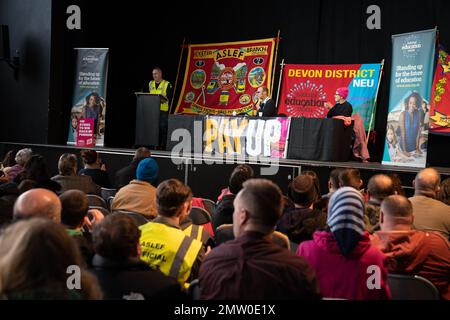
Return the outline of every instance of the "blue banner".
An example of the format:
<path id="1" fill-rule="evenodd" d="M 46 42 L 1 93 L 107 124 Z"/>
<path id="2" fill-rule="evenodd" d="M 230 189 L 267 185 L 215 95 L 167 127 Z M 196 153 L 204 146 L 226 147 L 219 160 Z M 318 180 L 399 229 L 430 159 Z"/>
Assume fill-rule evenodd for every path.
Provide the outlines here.
<path id="1" fill-rule="evenodd" d="M 436 29 L 392 36 L 393 42 L 393 54 L 390 87 L 389 109 L 385 145 L 383 157 L 383 164 L 399 166 L 420 167 L 425 167 L 428 141 L 428 126 L 424 125 L 430 103 L 436 40 Z"/>

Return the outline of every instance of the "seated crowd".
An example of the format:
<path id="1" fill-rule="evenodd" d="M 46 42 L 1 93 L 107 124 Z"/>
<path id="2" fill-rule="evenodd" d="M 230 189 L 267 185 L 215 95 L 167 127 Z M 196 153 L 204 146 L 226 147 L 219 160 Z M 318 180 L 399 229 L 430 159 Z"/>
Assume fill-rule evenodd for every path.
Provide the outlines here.
<path id="1" fill-rule="evenodd" d="M 429 280 L 437 289 L 442 299 L 450 300 L 450 177 L 441 182 L 439 172 L 432 168 L 421 170 L 413 180 L 414 196 L 407 198 L 398 175 L 375 174 L 370 178 L 365 189 L 358 169 L 335 169 L 330 172 L 327 193 L 321 193 L 319 179 L 314 171 L 304 171 L 288 185 L 286 195 L 273 181 L 257 178 L 251 166 L 239 165 L 232 171 L 225 189 L 217 190 L 218 198 L 214 205 L 208 205 L 207 200 L 194 196 L 189 186 L 175 179 L 158 182 L 159 166 L 147 148 L 139 148 L 130 164 L 115 173 L 113 183 L 97 152 L 90 150 L 80 152 L 84 168 L 78 170 L 78 157 L 74 154 L 62 154 L 58 162 L 58 174 L 52 177 L 45 158 L 29 149 L 8 152 L 1 165 L 0 192 L 0 299 L 98 299 L 153 300 L 226 299 L 238 300 L 265 299 L 316 299 L 381 300 L 394 298 L 389 285 L 389 274 L 416 275 Z M 114 191 L 114 195 L 105 197 L 104 190 Z"/>

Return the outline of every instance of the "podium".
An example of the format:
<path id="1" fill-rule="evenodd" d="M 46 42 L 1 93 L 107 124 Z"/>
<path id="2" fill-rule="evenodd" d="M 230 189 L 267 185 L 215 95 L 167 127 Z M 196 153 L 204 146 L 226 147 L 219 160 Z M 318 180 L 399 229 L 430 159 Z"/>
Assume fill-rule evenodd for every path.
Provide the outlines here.
<path id="1" fill-rule="evenodd" d="M 160 134 L 160 102 L 166 98 L 164 96 L 142 92 L 136 92 L 135 94 L 137 98 L 136 113 L 135 146 L 159 146 Z"/>

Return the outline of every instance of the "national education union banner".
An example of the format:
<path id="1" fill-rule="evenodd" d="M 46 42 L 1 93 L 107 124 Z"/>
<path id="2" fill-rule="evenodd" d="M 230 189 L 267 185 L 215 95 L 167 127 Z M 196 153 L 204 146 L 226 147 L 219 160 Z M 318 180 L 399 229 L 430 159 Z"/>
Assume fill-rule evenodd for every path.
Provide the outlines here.
<path id="1" fill-rule="evenodd" d="M 349 91 L 348 101 L 352 104 L 354 112 L 358 112 L 363 120 L 366 130 L 369 130 L 370 120 L 376 98 L 379 80 L 380 76 L 381 64 L 362 64 L 340 65 L 307 65 L 285 64 L 281 96 L 279 102 L 278 113 L 293 117 L 324 118 L 327 114 L 327 110 L 323 105 L 328 102 L 335 106 L 334 95 L 338 87 L 348 87 Z M 374 125 L 372 121 L 372 130 Z"/>
<path id="2" fill-rule="evenodd" d="M 205 120 L 204 132 L 203 136 L 205 141 L 204 153 L 209 154 L 234 155 L 257 157 L 286 158 L 288 147 L 288 142 L 290 123 L 290 118 L 285 117 L 281 118 L 263 119 L 242 117 L 232 117 L 208 116 Z"/>
<path id="3" fill-rule="evenodd" d="M 74 79 L 74 88 L 72 101 L 71 114 L 67 144 L 73 145 L 86 146 L 92 145 L 99 146 L 104 146 L 106 103 L 107 74 L 108 68 L 108 53 L 109 49 L 83 48 L 76 49 L 77 58 L 76 71 Z M 85 120 L 90 119 L 89 121 L 83 121 L 83 126 L 93 122 L 93 128 L 83 128 L 83 135 L 77 134 L 81 119 Z M 86 133 L 92 131 L 92 138 L 87 137 Z M 80 136 L 84 137 L 81 140 L 76 138 Z"/>
<path id="4" fill-rule="evenodd" d="M 257 101 L 256 92 L 257 88 L 264 85 L 270 88 L 272 76 L 273 58 L 275 38 L 258 40 L 224 43 L 196 45 L 189 45 L 187 63 L 183 85 L 175 113 L 194 114 L 218 114 L 226 115 L 250 113 L 254 110 L 254 105 Z"/>
<path id="5" fill-rule="evenodd" d="M 389 109 L 387 125 L 385 145 L 382 163 L 388 165 L 417 167 L 422 168 L 426 166 L 426 160 L 428 136 L 428 127 L 425 123 L 430 108 L 431 90 L 433 79 L 433 67 L 435 55 L 436 29 L 392 36 L 393 44 L 393 54 L 390 87 Z"/>
<path id="6" fill-rule="evenodd" d="M 426 127 L 429 123 L 430 132 L 434 133 L 450 135 L 450 56 L 444 50 L 440 49 L 432 89 L 432 101 L 429 112 L 429 117 L 425 116 L 424 123 Z"/>

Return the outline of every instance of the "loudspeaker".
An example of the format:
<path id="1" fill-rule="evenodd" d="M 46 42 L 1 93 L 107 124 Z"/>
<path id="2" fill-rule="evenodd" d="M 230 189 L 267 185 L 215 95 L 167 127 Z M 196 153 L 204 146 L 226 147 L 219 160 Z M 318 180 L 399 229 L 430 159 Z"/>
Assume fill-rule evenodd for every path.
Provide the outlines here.
<path id="1" fill-rule="evenodd" d="M 0 25 L 0 59 L 10 60 L 10 52 L 9 35 L 8 26 L 6 25 Z"/>

